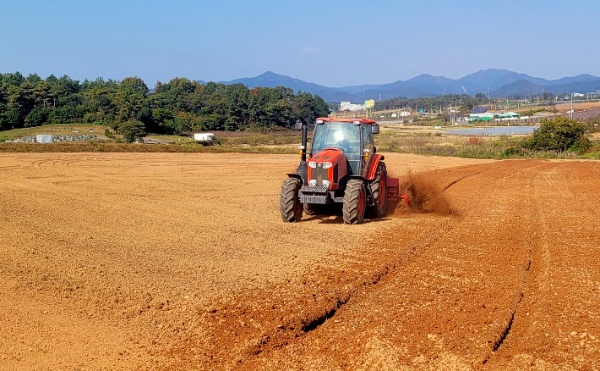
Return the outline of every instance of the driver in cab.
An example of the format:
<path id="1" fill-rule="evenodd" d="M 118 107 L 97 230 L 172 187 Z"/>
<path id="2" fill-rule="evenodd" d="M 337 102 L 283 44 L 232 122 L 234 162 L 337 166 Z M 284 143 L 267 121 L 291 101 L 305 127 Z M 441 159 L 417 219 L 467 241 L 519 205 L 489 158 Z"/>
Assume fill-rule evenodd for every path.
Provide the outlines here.
<path id="1" fill-rule="evenodd" d="M 350 148 L 350 143 L 346 138 L 344 133 L 340 128 L 339 130 L 335 132 L 334 137 L 336 142 L 334 146 L 339 147 L 345 152 L 349 152 Z"/>

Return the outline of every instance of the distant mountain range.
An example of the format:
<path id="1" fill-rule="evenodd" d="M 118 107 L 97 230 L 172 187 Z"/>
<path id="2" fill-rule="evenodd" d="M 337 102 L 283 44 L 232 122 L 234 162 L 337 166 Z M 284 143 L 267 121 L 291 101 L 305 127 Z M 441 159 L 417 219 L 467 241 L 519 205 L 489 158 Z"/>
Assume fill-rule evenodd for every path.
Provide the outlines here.
<path id="1" fill-rule="evenodd" d="M 556 80 L 547 80 L 508 70 L 488 69 L 476 72 L 459 79 L 451 79 L 446 77 L 423 74 L 408 80 L 379 85 L 369 85 L 351 86 L 336 88 L 327 87 L 271 72 L 267 72 L 252 78 L 243 78 L 221 83 L 227 84 L 242 83 L 249 88 L 258 87 L 270 87 L 283 86 L 291 88 L 295 92 L 300 91 L 318 95 L 328 102 L 350 101 L 354 103 L 361 103 L 368 99 L 382 100 L 400 97 L 412 98 L 437 96 L 447 94 L 460 94 L 465 93 L 472 96 L 480 92 L 492 98 L 505 97 L 517 98 L 529 95 L 538 95 L 546 92 L 553 95 L 561 95 L 573 93 L 585 94 L 598 91 L 600 87 L 600 77 L 584 74 L 573 77 L 567 77 Z"/>

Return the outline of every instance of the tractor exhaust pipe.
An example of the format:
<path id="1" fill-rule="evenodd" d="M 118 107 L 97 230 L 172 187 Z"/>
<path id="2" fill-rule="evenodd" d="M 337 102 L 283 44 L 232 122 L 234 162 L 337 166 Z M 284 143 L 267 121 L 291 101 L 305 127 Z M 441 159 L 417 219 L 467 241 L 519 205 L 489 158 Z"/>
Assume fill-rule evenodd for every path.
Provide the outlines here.
<path id="1" fill-rule="evenodd" d="M 308 129 L 308 125 L 304 119 L 298 119 L 296 123 L 296 129 L 301 130 L 302 139 L 301 140 L 301 161 L 306 161 L 307 137 Z"/>
<path id="2" fill-rule="evenodd" d="M 299 165 L 297 169 L 297 173 L 302 179 L 303 184 L 306 185 L 308 181 L 307 166 L 306 160 L 308 125 L 304 119 L 301 118 L 296 121 L 295 129 L 300 130 L 302 136 L 300 150 L 301 148 L 301 160 Z"/>

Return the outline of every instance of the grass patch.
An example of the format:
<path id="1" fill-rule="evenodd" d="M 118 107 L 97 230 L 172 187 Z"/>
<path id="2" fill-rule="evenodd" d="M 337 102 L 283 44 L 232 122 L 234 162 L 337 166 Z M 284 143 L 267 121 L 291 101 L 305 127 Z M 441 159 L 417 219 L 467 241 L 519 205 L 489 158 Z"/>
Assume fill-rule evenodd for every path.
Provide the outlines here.
<path id="1" fill-rule="evenodd" d="M 396 134 L 388 132 L 378 138 L 379 140 L 377 146 L 379 152 L 388 152 L 411 153 L 426 155 L 492 159 L 495 158 L 506 158 L 505 152 L 517 143 L 518 139 L 507 137 L 455 136 L 446 136 L 440 133 L 415 133 L 415 135 L 409 135 L 398 133 Z"/>
<path id="2" fill-rule="evenodd" d="M 299 144 L 301 141 L 301 135 L 299 131 L 283 131 L 281 132 L 251 132 L 221 133 L 215 133 L 219 144 L 224 145 L 236 146 L 245 145 L 255 146 L 264 145 L 286 145 Z"/>
<path id="3" fill-rule="evenodd" d="M 600 159 L 600 141 L 592 139 L 592 149 L 585 153 L 579 154 L 574 151 L 540 150 L 529 149 L 524 146 L 524 140 L 532 136 L 461 136 L 447 135 L 441 132 L 426 131 L 420 132 L 411 132 L 402 127 L 402 130 L 384 130 L 377 138 L 377 148 L 379 152 L 388 152 L 411 153 L 424 155 L 490 159 L 528 158 L 557 159 L 576 159 L 580 158 L 593 159 Z"/>
<path id="4" fill-rule="evenodd" d="M 81 135 L 86 134 L 99 135 L 103 136 L 105 131 L 109 126 L 84 124 L 48 124 L 50 125 L 45 125 L 27 128 L 12 129 L 0 132 L 0 141 L 11 140 L 22 137 L 29 137 L 41 134 L 58 135 Z"/>
<path id="5" fill-rule="evenodd" d="M 96 140 L 84 142 L 52 143 L 48 144 L 26 143 L 4 143 L 0 140 L 0 152 L 161 152 L 184 153 L 253 153 L 298 154 L 297 146 L 302 139 L 298 131 L 280 131 L 276 132 L 214 132 L 219 144 L 210 146 L 198 144 L 186 136 L 166 135 L 148 135 L 147 137 L 167 143 L 161 144 L 136 144 L 120 143 L 113 140 L 108 141 Z M 592 150 L 580 155 L 573 152 L 537 151 L 521 148 L 523 136 L 496 136 L 492 137 L 476 136 L 448 136 L 440 132 L 422 131 L 407 131 L 385 130 L 376 136 L 377 152 L 384 152 L 410 153 L 423 155 L 489 159 L 523 158 L 600 159 L 600 140 L 592 140 Z M 92 134 L 103 135 L 106 127 L 97 125 L 47 125 L 42 127 L 22 129 L 0 132 L 0 138 L 11 139 L 21 136 L 30 136 L 38 134 L 72 134 L 72 130 L 79 129 L 81 134 L 93 128 Z"/>
<path id="6" fill-rule="evenodd" d="M 112 143 L 96 142 L 73 142 L 71 143 L 51 143 L 47 144 L 27 143 L 4 143 L 0 144 L 0 152 L 11 153 L 74 152 L 143 152 L 147 153 L 151 152 L 184 153 L 224 153 L 228 152 L 251 153 L 262 153 L 293 154 L 297 153 L 297 149 L 290 147 L 273 147 L 251 146 L 204 146 L 193 143 L 188 145 L 158 144 L 149 145 L 149 144 Z"/>
<path id="7" fill-rule="evenodd" d="M 44 125 L 39 127 L 16 129 L 0 132 L 0 152 L 131 152 L 179 152 L 183 153 L 194 152 L 220 153 L 225 152 L 256 153 L 297 153 L 297 146 L 301 140 L 300 131 L 253 132 L 214 132 L 217 139 L 217 145 L 207 146 L 197 143 L 189 136 L 151 134 L 145 138 L 157 140 L 160 144 L 135 144 L 121 143 L 115 139 L 42 144 L 34 143 L 3 143 L 7 140 L 11 140 L 22 137 L 31 137 L 39 134 L 62 135 L 74 135 L 89 134 L 103 136 L 108 126 L 78 124 L 68 125 Z"/>

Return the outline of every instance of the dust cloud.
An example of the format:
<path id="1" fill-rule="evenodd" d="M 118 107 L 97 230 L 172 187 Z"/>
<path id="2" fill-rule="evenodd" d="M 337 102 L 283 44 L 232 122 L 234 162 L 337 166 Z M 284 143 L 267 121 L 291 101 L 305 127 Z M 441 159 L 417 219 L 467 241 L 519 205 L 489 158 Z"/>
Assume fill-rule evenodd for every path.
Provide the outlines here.
<path id="1" fill-rule="evenodd" d="M 389 210 L 393 214 L 401 214 L 410 212 L 429 213 L 433 213 L 443 215 L 455 214 L 445 194 L 442 186 L 436 184 L 435 174 L 429 173 L 422 174 L 409 172 L 406 176 L 400 177 L 399 186 L 400 194 L 408 197 L 408 203 L 401 199 L 393 210 Z"/>

